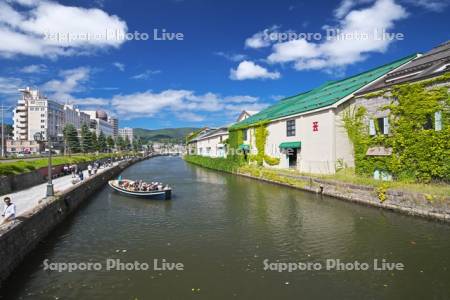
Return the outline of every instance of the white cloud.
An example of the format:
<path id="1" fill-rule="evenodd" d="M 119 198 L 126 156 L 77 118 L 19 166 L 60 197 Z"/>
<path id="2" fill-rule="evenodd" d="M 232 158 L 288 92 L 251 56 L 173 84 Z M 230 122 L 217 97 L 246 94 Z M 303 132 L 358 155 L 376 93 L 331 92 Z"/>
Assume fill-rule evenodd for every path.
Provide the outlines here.
<path id="1" fill-rule="evenodd" d="M 245 60 L 240 63 L 236 69 L 230 69 L 230 79 L 235 80 L 258 79 L 277 79 L 281 76 L 279 72 L 269 72 L 267 69 L 256 64 L 254 62 Z"/>
<path id="2" fill-rule="evenodd" d="M 269 38 L 268 38 L 271 33 L 277 33 L 279 29 L 279 26 L 275 25 L 272 26 L 272 27 L 264 29 L 265 30 L 256 33 L 252 36 L 251 37 L 246 39 L 245 42 L 245 46 L 249 48 L 253 48 L 256 49 L 270 46 L 272 42 Z"/>
<path id="3" fill-rule="evenodd" d="M 37 74 L 42 73 L 47 71 L 47 66 L 43 64 L 36 64 L 32 65 L 26 66 L 19 70 L 20 72 L 30 74 Z"/>
<path id="4" fill-rule="evenodd" d="M 23 83 L 21 79 L 12 77 L 0 77 L 0 94 L 5 95 L 18 95 L 18 89 L 21 88 Z"/>
<path id="5" fill-rule="evenodd" d="M 159 70 L 147 70 L 142 73 L 135 75 L 131 77 L 133 79 L 144 80 L 148 79 L 153 75 L 161 73 L 161 71 Z"/>
<path id="6" fill-rule="evenodd" d="M 123 72 L 125 69 L 125 64 L 118 62 L 114 62 L 113 65 L 114 66 L 119 70 Z"/>
<path id="7" fill-rule="evenodd" d="M 373 0 L 342 0 L 339 6 L 335 9 L 334 13 L 337 18 L 339 19 L 345 17 L 354 7 L 358 5 L 363 4 L 369 3 L 375 1 Z"/>
<path id="8" fill-rule="evenodd" d="M 55 2 L 47 1 L 14 0 L 0 3 L 0 55 L 4 57 L 11 57 L 19 54 L 24 55 L 55 58 L 62 55 L 87 54 L 99 49 L 119 47 L 125 40 L 110 37 L 108 38 L 86 38 L 68 39 L 66 34 L 77 35 L 88 34 L 92 36 L 103 34 L 108 30 L 109 32 L 116 31 L 124 34 L 127 30 L 127 24 L 115 15 L 109 15 L 100 9 L 65 6 Z M 60 34 L 59 40 L 55 38 L 54 34 Z"/>
<path id="9" fill-rule="evenodd" d="M 214 54 L 218 56 L 224 57 L 225 59 L 236 62 L 241 61 L 247 58 L 247 55 L 243 54 L 230 53 L 222 52 L 215 52 Z"/>
<path id="10" fill-rule="evenodd" d="M 225 97 L 215 93 L 198 94 L 193 91 L 180 89 L 180 90 L 169 89 L 159 92 L 148 91 L 122 95 L 114 95 L 110 101 L 112 110 L 121 118 L 130 119 L 144 117 L 154 117 L 168 111 L 169 113 L 176 118 L 181 120 L 198 122 L 211 117 L 216 113 L 231 115 L 236 115 L 244 109 L 251 110 L 259 110 L 268 106 L 268 104 L 260 102 L 257 97 L 246 95 L 229 96 Z"/>
<path id="11" fill-rule="evenodd" d="M 89 106 L 94 107 L 103 106 L 107 106 L 111 103 L 110 102 L 108 99 L 100 98 L 89 97 L 85 98 L 72 98 L 69 100 L 70 102 L 71 103 L 82 106 Z"/>
<path id="12" fill-rule="evenodd" d="M 200 122 L 205 120 L 205 117 L 201 115 L 190 112 L 181 112 L 183 113 L 179 113 L 178 116 L 179 119 L 191 122 Z"/>
<path id="13" fill-rule="evenodd" d="M 450 0 L 405 0 L 405 2 L 430 11 L 435 12 L 441 12 L 445 10 L 450 4 Z"/>
<path id="14" fill-rule="evenodd" d="M 46 92 L 49 92 L 51 98 L 59 102 L 74 101 L 73 93 L 79 92 L 84 90 L 83 84 L 87 82 L 89 78 L 91 70 L 87 67 L 78 67 L 78 68 L 61 71 L 59 75 L 62 79 L 54 79 L 47 82 L 42 85 L 42 89 Z"/>
<path id="15" fill-rule="evenodd" d="M 384 29 L 387 33 L 394 27 L 394 23 L 407 17 L 407 12 L 403 7 L 395 3 L 394 0 L 377 0 L 374 4 L 369 7 L 357 10 L 352 10 L 345 14 L 345 16 L 334 29 L 338 29 L 340 36 L 347 36 L 347 38 L 331 39 L 327 39 L 323 42 L 315 43 L 304 40 L 296 40 L 275 44 L 273 47 L 273 53 L 268 56 L 268 62 L 277 63 L 293 62 L 295 68 L 299 70 L 310 69 L 320 69 L 327 70 L 345 67 L 350 64 L 364 60 L 370 52 L 378 52 L 383 54 L 394 40 L 378 38 L 375 35 L 376 30 L 380 31 Z M 344 14 L 342 11 L 339 15 Z"/>
<path id="16" fill-rule="evenodd" d="M 273 52 L 268 58 L 268 62 L 277 62 L 279 63 L 293 61 L 303 58 L 311 58 L 317 56 L 317 45 L 308 42 L 302 39 L 294 40 L 276 44 L 273 47 Z"/>

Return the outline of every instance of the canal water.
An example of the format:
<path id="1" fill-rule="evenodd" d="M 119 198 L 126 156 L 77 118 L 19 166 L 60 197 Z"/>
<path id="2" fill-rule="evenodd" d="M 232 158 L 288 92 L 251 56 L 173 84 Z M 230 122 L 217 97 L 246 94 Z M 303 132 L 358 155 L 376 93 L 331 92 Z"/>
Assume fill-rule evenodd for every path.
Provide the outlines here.
<path id="1" fill-rule="evenodd" d="M 48 237 L 14 274 L 0 293 L 3 299 L 450 299 L 450 226 L 397 214 L 245 178 L 213 171 L 185 163 L 182 159 L 173 157 L 160 157 L 138 163 L 123 172 L 125 178 L 163 181 L 175 187 L 172 201 L 126 198 L 104 187 L 72 217 Z M 375 259 L 404 265 L 404 270 L 373 270 Z M 167 271 L 153 270 L 155 258 L 160 269 L 163 261 L 183 264 L 184 271 Z M 100 269 L 87 271 L 57 272 L 69 263 L 76 263 L 80 269 L 90 263 Z M 296 266 L 323 266 L 320 270 L 295 270 L 279 272 L 284 263 L 297 263 Z M 120 266 L 107 265 L 107 260 L 134 265 L 135 260 L 143 270 L 117 270 Z M 370 265 L 368 270 L 352 271 L 347 269 L 356 261 Z M 339 271 L 325 263 L 338 261 L 347 264 Z"/>

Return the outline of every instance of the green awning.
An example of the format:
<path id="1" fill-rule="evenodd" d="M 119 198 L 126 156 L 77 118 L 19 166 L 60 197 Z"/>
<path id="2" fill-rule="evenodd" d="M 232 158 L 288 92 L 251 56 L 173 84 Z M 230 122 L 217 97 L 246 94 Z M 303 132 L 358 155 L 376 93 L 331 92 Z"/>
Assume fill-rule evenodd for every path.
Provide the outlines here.
<path id="1" fill-rule="evenodd" d="M 279 147 L 282 149 L 288 149 L 301 148 L 301 142 L 283 142 L 285 143 L 281 143 Z"/>
<path id="2" fill-rule="evenodd" d="M 240 146 L 239 144 L 239 149 L 242 150 L 248 151 L 250 150 L 250 146 L 247 144 L 241 144 Z"/>

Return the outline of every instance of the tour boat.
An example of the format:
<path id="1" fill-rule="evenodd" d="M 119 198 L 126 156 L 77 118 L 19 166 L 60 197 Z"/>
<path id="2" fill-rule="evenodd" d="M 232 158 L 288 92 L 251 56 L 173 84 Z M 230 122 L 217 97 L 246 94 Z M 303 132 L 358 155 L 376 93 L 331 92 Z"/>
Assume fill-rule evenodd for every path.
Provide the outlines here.
<path id="1" fill-rule="evenodd" d="M 120 180 L 110 180 L 108 183 L 110 187 L 114 189 L 116 191 L 125 195 L 137 197 L 150 198 L 159 196 L 163 196 L 166 200 L 171 198 L 171 193 L 172 189 L 170 187 L 166 186 L 164 188 L 155 190 L 147 191 L 136 191 L 129 189 L 124 188 L 119 185 L 119 181 Z M 122 183 L 127 182 L 134 185 L 134 181 L 130 180 L 123 179 L 121 180 L 120 181 Z"/>

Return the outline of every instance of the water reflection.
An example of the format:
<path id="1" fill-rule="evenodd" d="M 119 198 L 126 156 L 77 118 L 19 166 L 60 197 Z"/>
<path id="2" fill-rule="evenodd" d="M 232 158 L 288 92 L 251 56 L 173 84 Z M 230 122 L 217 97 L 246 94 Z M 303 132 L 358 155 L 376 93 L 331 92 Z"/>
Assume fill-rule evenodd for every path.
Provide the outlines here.
<path id="1" fill-rule="evenodd" d="M 450 266 L 450 230 L 448 226 L 386 212 L 300 191 L 189 165 L 178 158 L 156 158 L 133 166 L 122 173 L 123 178 L 161 181 L 174 187 L 174 199 L 169 201 L 128 198 L 113 192 L 107 187 L 100 191 L 69 220 L 49 237 L 13 276 L 1 294 L 7 299 L 47 299 L 51 298 L 84 299 L 180 299 L 193 298 L 216 299 L 296 299 L 300 295 L 306 298 L 341 298 L 352 299 L 375 298 L 427 298 L 431 295 L 443 299 L 450 295 L 446 279 Z M 370 272 L 358 273 L 324 271 L 287 273 L 268 272 L 263 270 L 263 259 L 286 261 L 322 261 L 328 258 L 369 261 L 379 257 L 404 262 L 408 269 L 402 273 Z M 42 270 L 42 260 L 47 259 L 54 261 L 103 261 L 107 258 L 117 258 L 129 261 L 151 261 L 155 258 L 165 258 L 170 261 L 182 261 L 187 268 L 182 272 L 79 272 L 67 273 L 47 272 Z"/>

